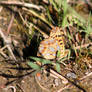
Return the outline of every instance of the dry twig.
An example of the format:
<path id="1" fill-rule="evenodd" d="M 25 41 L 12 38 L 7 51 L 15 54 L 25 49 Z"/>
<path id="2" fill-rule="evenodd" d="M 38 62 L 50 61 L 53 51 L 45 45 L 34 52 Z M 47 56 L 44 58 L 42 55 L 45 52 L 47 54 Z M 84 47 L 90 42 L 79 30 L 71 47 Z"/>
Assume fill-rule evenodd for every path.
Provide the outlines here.
<path id="1" fill-rule="evenodd" d="M 7 47 L 5 46 L 0 49 L 0 53 L 4 58 L 8 58 L 8 56 L 2 51 Z"/>
<path id="2" fill-rule="evenodd" d="M 10 31 L 11 28 L 14 20 L 14 14 L 12 13 L 11 21 L 10 21 L 7 31 L 7 35 L 9 35 Z"/>
<path id="3" fill-rule="evenodd" d="M 16 1 L 0 1 L 0 4 L 3 5 L 8 5 L 19 6 L 23 7 L 32 8 L 36 9 L 40 11 L 40 10 L 45 9 L 41 6 L 36 5 L 28 3 L 27 3 Z"/>
<path id="4" fill-rule="evenodd" d="M 87 47 L 90 45 L 92 45 L 92 43 L 87 43 L 89 44 L 86 44 L 79 46 L 74 47 L 74 49 L 86 48 Z"/>
<path id="5" fill-rule="evenodd" d="M 7 48 L 11 54 L 13 59 L 16 61 L 16 57 L 15 57 L 11 48 L 11 44 L 12 42 L 10 37 L 5 35 L 4 34 L 2 30 L 0 28 L 0 34 L 4 41 L 5 45 L 4 49 L 5 48 Z"/>
<path id="6" fill-rule="evenodd" d="M 81 80 L 82 80 L 92 75 L 92 72 L 88 74 L 80 79 Z"/>
<path id="7" fill-rule="evenodd" d="M 60 74 L 51 69 L 50 68 L 50 72 L 55 75 L 59 78 L 63 80 L 61 81 L 65 84 L 69 83 L 68 82 L 68 80 Z"/>

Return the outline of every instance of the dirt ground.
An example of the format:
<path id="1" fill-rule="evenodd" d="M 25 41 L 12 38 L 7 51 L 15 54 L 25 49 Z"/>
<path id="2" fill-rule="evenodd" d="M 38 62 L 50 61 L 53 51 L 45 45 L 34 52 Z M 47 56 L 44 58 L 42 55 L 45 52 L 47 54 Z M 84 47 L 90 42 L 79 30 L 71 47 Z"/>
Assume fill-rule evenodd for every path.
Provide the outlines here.
<path id="1" fill-rule="evenodd" d="M 69 79 L 69 81 L 67 84 L 63 84 L 61 79 L 58 78 L 57 81 L 59 81 L 55 83 L 56 78 L 50 76 L 44 75 L 44 74 L 39 77 L 42 79 L 38 79 L 40 78 L 34 76 L 33 71 L 34 73 L 34 70 L 30 68 L 27 64 L 27 59 L 24 58 L 33 55 L 35 55 L 36 51 L 35 53 L 31 53 L 32 49 L 37 50 L 37 46 L 33 39 L 33 47 L 31 48 L 30 44 L 26 42 L 28 38 L 27 39 L 27 35 L 25 31 L 27 29 L 20 28 L 15 24 L 18 22 L 14 21 L 13 20 L 13 25 L 12 25 L 10 33 L 12 36 L 12 40 L 14 40 L 16 42 L 17 46 L 15 46 L 15 52 L 14 52 L 16 56 L 18 61 L 14 61 L 9 59 L 7 59 L 0 54 L 0 92 L 92 92 L 92 66 L 91 68 L 87 67 L 85 69 L 85 62 L 81 63 L 78 64 L 80 65 L 74 64 L 76 63 L 71 63 L 67 64 L 68 66 L 69 67 L 65 67 L 61 65 L 61 74 Z M 4 9 L 1 5 L 0 8 L 3 11 L 0 11 L 0 27 L 4 32 L 4 34 L 7 34 L 8 32 L 9 25 L 11 18 L 12 13 L 5 8 Z M 2 38 L 0 36 L 0 48 L 2 48 L 4 46 Z M 87 61 L 90 61 L 92 65 L 92 58 L 87 58 Z M 71 73 L 75 74 L 76 78 L 72 78 L 71 75 Z M 3 52 L 6 53 L 8 56 L 9 54 L 8 49 Z M 84 57 L 83 58 L 82 56 L 81 61 L 84 61 Z M 68 75 L 66 74 L 70 74 L 70 78 Z M 41 86 L 45 87 L 45 89 L 41 87 Z M 16 13 L 16 17 L 18 17 L 17 15 Z"/>
<path id="2" fill-rule="evenodd" d="M 39 77 L 37 82 L 37 80 L 32 74 L 33 71 L 25 65 L 25 64 L 24 62 L 21 66 L 17 66 L 10 63 L 5 62 L 1 62 L 0 65 L 0 92 L 14 92 L 14 91 L 12 90 L 16 89 L 16 91 L 15 92 L 58 92 L 65 87 L 67 87 L 63 90 L 59 92 L 90 92 L 92 91 L 92 74 L 91 76 L 89 75 L 88 77 L 84 78 L 86 75 L 84 76 L 84 72 L 83 75 L 80 71 L 79 69 L 79 73 L 78 70 L 74 72 L 77 73 L 78 72 L 80 76 L 82 75 L 83 76 L 82 78 L 84 79 L 79 78 L 81 79 L 79 80 L 75 79 L 74 82 L 75 83 L 77 84 L 72 84 L 74 83 L 70 82 L 66 85 L 65 86 L 59 78 L 59 84 L 56 86 L 51 86 L 54 84 L 55 78 L 49 76 L 47 77 L 45 76 L 44 78 L 44 75 L 41 75 L 42 78 L 39 80 Z M 62 69 L 62 74 L 64 75 L 71 71 L 68 71 L 66 69 L 66 71 Z M 88 73 L 92 71 L 92 70 L 87 70 L 85 73 L 86 73 Z M 41 85 L 43 85 L 43 87 L 39 86 Z M 40 82 L 38 84 L 38 81 Z M 8 88 L 9 87 L 11 88 Z M 44 87 L 46 88 L 43 88 Z M 81 75 L 80 74 L 81 73 Z M 40 83 L 40 85 L 39 84 Z"/>

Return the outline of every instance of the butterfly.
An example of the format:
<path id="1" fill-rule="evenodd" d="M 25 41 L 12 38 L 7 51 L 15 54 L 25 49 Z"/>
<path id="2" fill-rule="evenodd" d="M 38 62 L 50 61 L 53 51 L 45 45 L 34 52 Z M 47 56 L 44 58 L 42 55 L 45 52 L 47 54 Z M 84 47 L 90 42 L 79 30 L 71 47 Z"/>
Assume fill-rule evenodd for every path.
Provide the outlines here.
<path id="1" fill-rule="evenodd" d="M 58 27 L 54 27 L 50 32 L 50 36 L 47 38 L 41 41 L 39 46 L 39 50 L 38 50 L 40 55 L 44 58 L 47 59 L 52 60 L 50 59 L 54 59 L 57 57 L 57 53 L 59 50 L 60 54 L 60 58 L 62 58 L 66 56 L 65 50 L 65 46 L 64 39 L 65 38 L 64 35 L 64 30 Z"/>

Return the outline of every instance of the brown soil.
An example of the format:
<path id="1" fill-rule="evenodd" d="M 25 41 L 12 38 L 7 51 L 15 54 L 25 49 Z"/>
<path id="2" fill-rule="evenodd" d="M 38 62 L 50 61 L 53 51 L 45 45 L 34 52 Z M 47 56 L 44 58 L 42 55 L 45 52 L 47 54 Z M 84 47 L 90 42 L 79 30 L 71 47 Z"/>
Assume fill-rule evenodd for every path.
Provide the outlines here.
<path id="1" fill-rule="evenodd" d="M 27 41 L 27 34 L 24 27 L 23 28 L 19 28 L 16 23 L 15 20 L 14 22 L 11 29 L 10 34 L 12 34 L 14 35 L 13 38 L 17 43 L 18 41 L 18 47 L 16 47 L 16 56 L 18 60 L 17 62 L 15 61 L 11 61 L 6 59 L 0 55 L 0 92 L 14 92 L 14 88 L 17 90 L 15 91 L 18 92 L 92 92 L 92 74 L 91 75 L 86 77 L 87 78 L 82 78 L 84 77 L 90 73 L 92 73 L 92 69 L 92 68 L 89 68 L 89 67 L 84 61 L 84 57 L 82 58 L 78 64 L 73 63 L 73 66 L 72 64 L 68 64 L 68 67 L 65 67 L 61 66 L 61 74 L 66 77 L 67 73 L 74 72 L 76 74 L 77 78 L 73 79 L 74 78 L 67 78 L 71 81 L 68 82 L 68 84 L 63 84 L 61 79 L 57 79 L 53 77 L 45 75 L 47 74 L 42 74 L 40 77 L 40 79 L 36 76 L 33 75 L 33 71 L 34 72 L 27 64 L 27 60 L 25 59 L 24 58 L 32 55 L 33 53 L 29 52 L 33 49 L 32 47 L 30 51 L 30 49 L 29 45 L 31 45 L 25 41 Z M 11 12 L 7 11 L 8 10 L 4 8 L 3 8 L 1 13 L 0 11 L 0 29 L 1 27 L 5 34 L 7 33 L 7 29 L 11 19 Z M 1 49 L 4 45 L 3 43 L 2 45 L 2 40 L 0 36 L 0 47 Z M 92 64 L 92 58 L 90 58 L 91 66 Z M 9 54 L 7 50 L 4 51 L 6 52 L 4 53 Z M 64 87 L 68 87 L 67 88 L 63 89 Z M 79 63 L 82 61 L 84 63 Z M 11 87 L 11 88 L 8 89 L 8 87 Z M 86 65 L 88 66 L 86 67 L 85 67 Z M 87 61 L 89 60 L 88 58 Z M 1 5 L 0 7 L 1 9 Z M 16 16 L 17 18 L 17 15 Z M 23 59 L 23 62 L 22 60 Z M 61 90 L 63 91 L 60 91 Z"/>

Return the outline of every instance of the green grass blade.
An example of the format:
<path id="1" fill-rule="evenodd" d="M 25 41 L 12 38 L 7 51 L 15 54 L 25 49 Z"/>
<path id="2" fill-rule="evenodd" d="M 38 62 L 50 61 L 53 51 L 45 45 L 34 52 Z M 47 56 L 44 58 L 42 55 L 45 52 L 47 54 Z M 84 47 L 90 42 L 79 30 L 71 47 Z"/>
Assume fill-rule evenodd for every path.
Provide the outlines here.
<path id="1" fill-rule="evenodd" d="M 57 53 L 57 57 L 60 57 L 61 53 L 60 49 Z"/>
<path id="2" fill-rule="evenodd" d="M 59 63 L 56 63 L 56 71 L 60 73 L 61 68 Z"/>
<path id="3" fill-rule="evenodd" d="M 28 62 L 28 65 L 32 68 L 36 70 L 38 70 L 42 68 L 38 65 L 32 62 Z"/>
<path id="4" fill-rule="evenodd" d="M 88 25 L 86 30 L 85 31 L 87 34 L 88 36 L 91 32 L 92 34 L 92 30 L 90 22 L 91 13 L 90 12 L 88 19 Z"/>
<path id="5" fill-rule="evenodd" d="M 44 59 L 35 57 L 30 56 L 30 58 L 36 61 L 38 61 L 42 63 L 43 64 L 51 64 L 53 63 L 49 60 Z"/>
<path id="6" fill-rule="evenodd" d="M 54 7 L 57 12 L 59 11 L 59 10 L 54 0 L 49 0 L 50 2 Z"/>
<path id="7" fill-rule="evenodd" d="M 56 1 L 60 8 L 62 4 L 62 1 L 64 0 L 55 0 L 55 3 Z"/>

